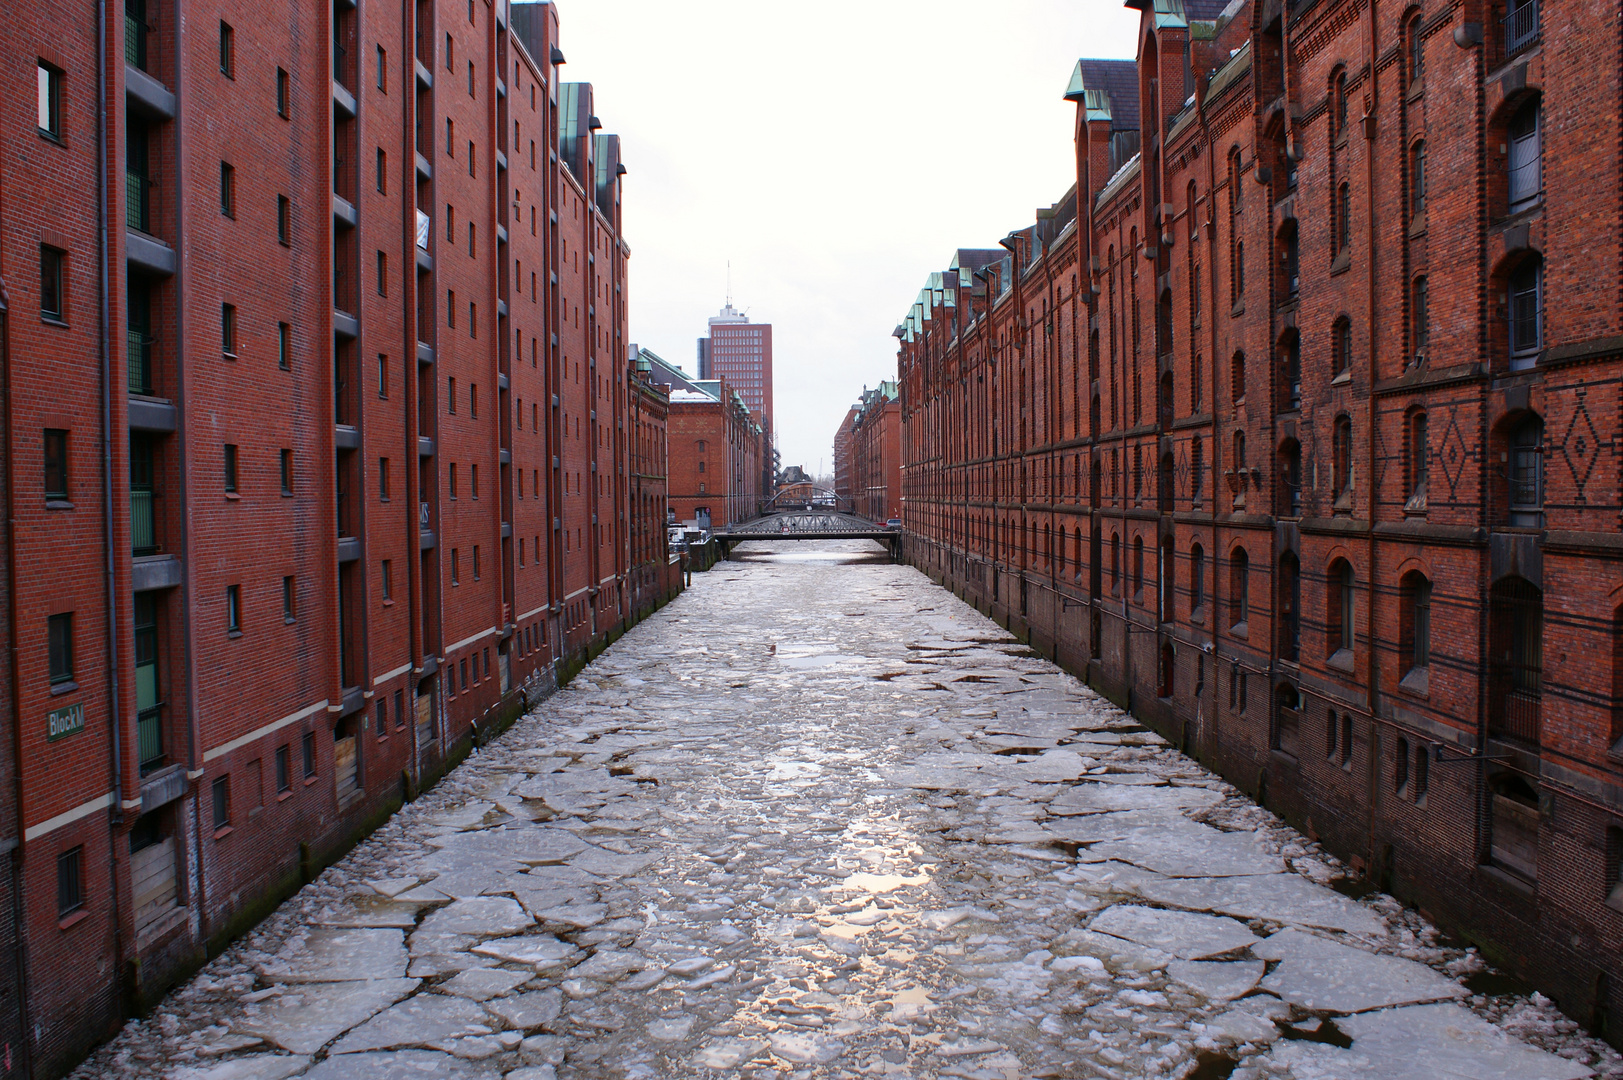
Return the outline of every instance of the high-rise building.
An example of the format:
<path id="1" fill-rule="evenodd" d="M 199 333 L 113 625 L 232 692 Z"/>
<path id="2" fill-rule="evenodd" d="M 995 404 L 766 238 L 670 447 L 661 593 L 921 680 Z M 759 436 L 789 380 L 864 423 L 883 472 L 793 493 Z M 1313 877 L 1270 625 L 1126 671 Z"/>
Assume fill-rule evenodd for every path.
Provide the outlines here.
<path id="1" fill-rule="evenodd" d="M 772 329 L 770 324 L 751 323 L 747 316 L 737 311 L 729 301 L 719 314 L 708 319 L 709 336 L 699 339 L 700 378 L 723 380 L 740 394 L 757 423 L 770 432 L 773 408 Z"/>

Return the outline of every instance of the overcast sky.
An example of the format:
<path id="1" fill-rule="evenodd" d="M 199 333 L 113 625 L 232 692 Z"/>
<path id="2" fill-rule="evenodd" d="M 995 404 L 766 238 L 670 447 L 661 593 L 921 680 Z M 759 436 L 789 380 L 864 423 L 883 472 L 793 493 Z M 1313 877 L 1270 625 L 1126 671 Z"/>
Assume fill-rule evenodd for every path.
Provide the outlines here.
<path id="1" fill-rule="evenodd" d="M 591 82 L 604 131 L 620 134 L 627 174 L 623 217 L 630 247 L 630 339 L 696 374 L 695 341 L 725 300 L 730 259 L 734 303 L 754 321 L 773 324 L 775 413 L 783 464 L 832 471 L 832 433 L 862 389 L 895 376 L 896 342 L 891 336 L 930 271 L 945 269 L 957 247 L 988 247 L 1062 196 L 1073 181 L 1073 106 L 1061 97 L 1078 56 L 1131 57 L 1138 13 L 1106 0 L 826 0 L 817 4 L 766 0 L 559 0 L 565 80 Z"/>

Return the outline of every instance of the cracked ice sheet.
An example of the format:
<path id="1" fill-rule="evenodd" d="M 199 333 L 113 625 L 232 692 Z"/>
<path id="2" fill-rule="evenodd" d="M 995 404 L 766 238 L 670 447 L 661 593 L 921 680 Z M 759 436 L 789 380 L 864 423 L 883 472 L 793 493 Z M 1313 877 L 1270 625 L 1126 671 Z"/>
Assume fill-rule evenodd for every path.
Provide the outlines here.
<path id="1" fill-rule="evenodd" d="M 402 929 L 339 929 L 317 928 L 311 930 L 301 946 L 269 961 L 262 968 L 263 977 L 273 981 L 304 983 L 400 978 L 406 974 L 407 957 Z"/>
<path id="2" fill-rule="evenodd" d="M 1110 907 L 1097 915 L 1089 925 L 1090 930 L 1124 939 L 1165 952 L 1184 960 L 1204 959 L 1250 947 L 1262 940 L 1251 933 L 1244 924 L 1229 918 L 1123 904 Z"/>
<path id="3" fill-rule="evenodd" d="M 464 1035 L 488 1033 L 492 1027 L 489 1016 L 478 1004 L 465 998 L 426 993 L 408 999 L 379 1013 L 344 1036 L 331 1050 L 334 1055 L 417 1046 L 435 1046 Z"/>
<path id="4" fill-rule="evenodd" d="M 1461 985 L 1412 960 L 1371 953 L 1292 928 L 1280 932 L 1252 948 L 1253 954 L 1262 959 L 1282 961 L 1262 982 L 1262 987 L 1275 993 L 1287 1001 L 1313 1011 L 1346 1014 L 1399 1005 L 1463 997 L 1466 993 Z"/>
<path id="5" fill-rule="evenodd" d="M 1305 1042 L 1281 1043 L 1262 1061 L 1288 1067 L 1294 1080 L 1577 1080 L 1594 1075 L 1592 1069 L 1523 1044 L 1460 1006 L 1448 1002 L 1393 1009 L 1340 1019 L 1336 1025 L 1354 1040 L 1350 1049 Z"/>
<path id="6" fill-rule="evenodd" d="M 486 1064 L 465 1061 L 444 1053 L 430 1051 L 409 1050 L 389 1053 L 367 1053 L 330 1057 L 305 1074 L 306 1080 L 493 1080 L 501 1075 L 498 1069 Z"/>
<path id="7" fill-rule="evenodd" d="M 334 1038 L 411 993 L 420 983 L 415 979 L 381 979 L 372 981 L 307 984 L 260 1003 L 256 1014 L 241 1016 L 232 1029 L 241 1034 L 255 1035 L 296 1054 L 312 1054 Z"/>
<path id="8" fill-rule="evenodd" d="M 1286 924 L 1344 931 L 1353 934 L 1380 935 L 1385 931 L 1385 922 L 1368 908 L 1296 874 L 1284 873 L 1267 875 L 1205 879 L 1144 878 L 1134 883 L 1140 895 L 1153 902 L 1199 911 L 1212 911 L 1244 919 L 1262 919 Z"/>

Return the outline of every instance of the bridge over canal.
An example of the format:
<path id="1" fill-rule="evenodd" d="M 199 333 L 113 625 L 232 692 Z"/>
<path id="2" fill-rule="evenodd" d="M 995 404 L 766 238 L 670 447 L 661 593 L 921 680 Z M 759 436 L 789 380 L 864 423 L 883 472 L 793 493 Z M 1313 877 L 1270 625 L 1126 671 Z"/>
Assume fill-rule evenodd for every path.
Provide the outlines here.
<path id="1" fill-rule="evenodd" d="M 723 559 L 737 543 L 749 541 L 795 541 L 845 539 L 869 539 L 887 545 L 894 559 L 900 557 L 900 530 L 885 527 L 858 515 L 831 510 L 814 508 L 810 510 L 770 513 L 746 522 L 736 523 L 712 534 L 719 544 Z"/>

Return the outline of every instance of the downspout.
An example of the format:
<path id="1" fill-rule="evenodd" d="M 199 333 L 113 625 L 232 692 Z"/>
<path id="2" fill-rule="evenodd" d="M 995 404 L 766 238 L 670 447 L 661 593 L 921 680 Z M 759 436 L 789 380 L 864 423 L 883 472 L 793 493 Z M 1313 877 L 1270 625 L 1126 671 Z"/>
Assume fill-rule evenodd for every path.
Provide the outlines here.
<path id="1" fill-rule="evenodd" d="M 97 52 L 97 223 L 99 310 L 98 346 L 101 381 L 102 477 L 105 614 L 111 747 L 112 798 L 110 828 L 109 864 L 114 936 L 114 954 L 121 965 L 124 957 L 123 928 L 119 900 L 119 884 L 116 833 L 123 820 L 122 795 L 122 751 L 120 705 L 119 660 L 117 644 L 117 601 L 113 512 L 112 394 L 113 388 L 110 330 L 110 289 L 108 259 L 107 75 L 106 0 L 96 0 Z"/>
<path id="2" fill-rule="evenodd" d="M 29 1037 L 28 987 L 24 938 L 26 923 L 24 915 L 22 865 L 22 817 L 23 795 L 21 774 L 17 764 L 21 759 L 21 713 L 17 698 L 14 692 L 11 697 L 12 796 L 16 807 L 18 836 L 10 852 L 9 869 L 14 933 L 12 958 L 18 981 L 18 1022 L 21 1075 L 30 1076 L 32 1041 Z M 7 643 L 6 671 L 12 688 L 19 686 L 18 653 L 16 646 L 15 500 L 13 483 L 8 478 L 0 481 L 5 487 L 5 553 L 6 595 L 13 600 L 7 604 Z M 9 381 L 9 321 L 6 291 L 0 278 L 0 408 L 4 414 L 0 435 L 8 445 L 12 443 L 13 420 Z"/>
<path id="3" fill-rule="evenodd" d="M 1366 326 L 1370 327 L 1369 366 L 1370 389 L 1367 405 L 1367 483 L 1369 494 L 1369 528 L 1367 532 L 1367 601 L 1365 606 L 1366 632 L 1369 648 L 1368 688 L 1373 750 L 1376 745 L 1373 735 L 1380 690 L 1379 669 L 1375 646 L 1377 639 L 1375 605 L 1378 551 L 1374 527 L 1377 508 L 1376 494 L 1373 485 L 1376 472 L 1375 432 L 1378 417 L 1373 387 L 1378 369 L 1378 335 L 1373 333 L 1377 315 L 1377 233 L 1373 209 L 1376 174 L 1374 159 L 1378 102 L 1378 25 L 1376 15 L 1376 0 L 1369 0 L 1368 18 L 1369 78 L 1363 127 L 1366 141 L 1366 189 L 1370 210 L 1367 216 L 1367 303 Z M 1372 761 L 1370 780 L 1367 856 L 1372 864 L 1376 855 L 1375 825 L 1379 792 L 1379 762 Z"/>

